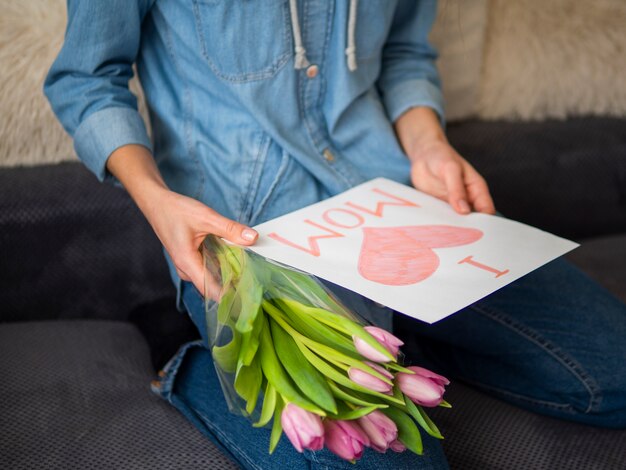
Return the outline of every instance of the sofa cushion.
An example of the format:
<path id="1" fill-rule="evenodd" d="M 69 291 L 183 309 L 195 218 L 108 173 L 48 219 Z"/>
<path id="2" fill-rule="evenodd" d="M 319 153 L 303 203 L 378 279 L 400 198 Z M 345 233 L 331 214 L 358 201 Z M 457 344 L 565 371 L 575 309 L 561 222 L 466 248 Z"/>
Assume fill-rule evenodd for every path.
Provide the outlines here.
<path id="1" fill-rule="evenodd" d="M 519 123 L 503 121 L 489 122 L 472 120 L 448 126 L 448 136 L 453 145 L 483 174 L 489 184 L 497 209 L 506 216 L 563 236 L 578 239 L 626 232 L 626 119 L 596 118 L 580 118 L 561 121 Z"/>
<path id="2" fill-rule="evenodd" d="M 597 281 L 619 298 L 626 304 L 626 234 L 594 238 L 581 241 L 581 246 L 568 254 L 567 258 L 583 270 L 591 277 Z"/>
<path id="3" fill-rule="evenodd" d="M 442 443 L 452 469 L 475 470 L 528 469 L 573 470 L 601 469 L 606 470 L 623 470 L 626 466 L 626 430 L 613 430 L 591 427 L 555 419 L 526 411 L 490 397 L 460 383 L 455 383 L 449 387 L 446 398 L 453 405 L 452 409 L 435 408 L 429 413 L 440 428 L 446 439 Z"/>
<path id="4" fill-rule="evenodd" d="M 55 321 L 0 324 L 0 422 L 0 468 L 12 470 L 42 468 L 63 470 L 113 468 L 133 469 L 178 468 L 211 469 L 230 469 L 238 468 L 171 406 L 150 392 L 149 384 L 153 377 L 147 345 L 136 328 L 128 323 L 100 321 Z"/>
<path id="5" fill-rule="evenodd" d="M 0 171 L 0 300 L 0 321 L 10 321 L 88 318 L 92 319 L 127 320 L 130 313 L 148 303 L 175 295 L 160 244 L 143 216 L 123 189 L 99 183 L 80 163 L 67 163 L 28 168 L 6 168 Z"/>

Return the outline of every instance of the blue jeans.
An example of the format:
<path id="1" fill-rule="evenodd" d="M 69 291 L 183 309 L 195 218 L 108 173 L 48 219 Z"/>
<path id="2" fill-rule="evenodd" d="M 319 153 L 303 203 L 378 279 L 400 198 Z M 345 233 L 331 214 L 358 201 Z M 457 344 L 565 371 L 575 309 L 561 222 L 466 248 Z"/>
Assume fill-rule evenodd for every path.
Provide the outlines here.
<path id="1" fill-rule="evenodd" d="M 581 271 L 563 259 L 557 259 L 456 314 L 433 325 L 429 325 L 398 316 L 395 320 L 396 329 L 406 342 L 405 353 L 437 371 L 481 389 L 487 393 L 531 411 L 555 417 L 601 427 L 626 429 L 626 306 Z"/>
<path id="2" fill-rule="evenodd" d="M 454 315 L 433 325 L 428 325 L 401 315 L 394 317 L 395 332 L 406 341 L 404 350 L 410 360 L 471 384 L 497 397 L 535 412 L 594 425 L 618 428 L 626 428 L 626 374 L 622 371 L 626 360 L 626 306 L 564 260 L 557 260 Z M 185 345 L 167 366 L 158 391 L 188 417 L 203 432 L 245 468 L 354 468 L 326 451 L 297 453 L 284 437 L 272 457 L 268 456 L 269 429 L 253 429 L 245 419 L 228 413 L 206 344 L 205 334 L 202 341 Z M 425 457 L 418 457 L 409 452 L 380 454 L 368 449 L 356 468 L 401 469 L 433 469 L 448 468 L 440 444 L 424 434 Z M 369 306 L 368 319 L 387 327 L 393 316 L 391 310 L 379 307 L 341 289 L 337 294 L 349 306 L 362 313 L 365 306 Z M 183 287 L 183 300 L 200 331 L 206 331 L 202 298 L 190 284 Z"/>

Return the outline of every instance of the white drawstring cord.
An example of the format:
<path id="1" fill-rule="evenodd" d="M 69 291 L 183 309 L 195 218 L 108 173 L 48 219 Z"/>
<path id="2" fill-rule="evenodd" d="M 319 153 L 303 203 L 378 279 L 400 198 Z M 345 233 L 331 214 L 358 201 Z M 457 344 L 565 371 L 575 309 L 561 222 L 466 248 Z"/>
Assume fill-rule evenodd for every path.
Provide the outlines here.
<path id="1" fill-rule="evenodd" d="M 295 61 L 294 67 L 298 70 L 309 67 L 310 63 L 307 58 L 305 49 L 303 46 L 297 6 L 297 0 L 290 0 L 289 5 L 294 43 Z M 355 42 L 357 16 L 358 0 L 350 0 L 349 11 L 347 34 L 347 46 L 345 50 L 347 65 L 348 69 L 352 72 L 357 69 L 356 51 L 356 40 Z"/>
<path id="2" fill-rule="evenodd" d="M 347 57 L 347 66 L 350 72 L 357 70 L 356 49 L 355 35 L 356 29 L 357 9 L 358 5 L 358 0 L 350 0 L 347 38 L 347 48 L 344 50 Z"/>
<path id="3" fill-rule="evenodd" d="M 292 25 L 295 50 L 295 69 L 302 69 L 308 67 L 310 64 L 306 56 L 306 51 L 303 47 L 297 7 L 297 0 L 290 0 L 290 12 Z"/>

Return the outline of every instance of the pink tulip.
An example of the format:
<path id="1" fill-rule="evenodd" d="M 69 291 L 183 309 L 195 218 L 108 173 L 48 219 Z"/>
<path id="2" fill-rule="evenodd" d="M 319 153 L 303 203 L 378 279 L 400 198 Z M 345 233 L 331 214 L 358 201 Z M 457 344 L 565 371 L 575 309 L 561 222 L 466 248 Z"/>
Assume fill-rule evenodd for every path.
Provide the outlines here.
<path id="1" fill-rule="evenodd" d="M 396 375 L 396 383 L 403 393 L 407 395 L 412 401 L 420 405 L 428 407 L 434 407 L 439 405 L 443 400 L 443 395 L 445 391 L 445 385 L 449 384 L 449 380 L 424 368 L 416 367 L 408 367 L 416 374 L 400 373 Z"/>
<path id="2" fill-rule="evenodd" d="M 371 447 L 377 451 L 383 453 L 388 449 L 393 442 L 397 440 L 398 430 L 395 422 L 381 412 L 376 410 L 358 419 L 358 422 L 362 429 L 370 439 Z"/>
<path id="3" fill-rule="evenodd" d="M 450 381 L 445 377 L 435 373 L 427 369 L 420 367 L 415 366 L 407 367 L 417 374 L 431 379 L 440 385 L 444 386 L 450 384 Z"/>
<path id="4" fill-rule="evenodd" d="M 378 372 L 382 375 L 390 379 L 394 378 L 393 374 L 383 367 L 378 364 L 368 361 L 364 361 L 364 363 Z"/>
<path id="5" fill-rule="evenodd" d="M 390 443 L 389 448 L 393 450 L 395 452 L 403 452 L 406 450 L 406 446 L 401 442 L 398 440 L 393 441 L 395 442 Z"/>
<path id="6" fill-rule="evenodd" d="M 326 445 L 329 450 L 338 456 L 346 460 L 353 460 L 361 458 L 365 447 L 370 445 L 370 441 L 368 437 L 355 421 L 343 421 L 326 419 L 324 422 Z"/>
<path id="7" fill-rule="evenodd" d="M 284 431 L 290 441 L 299 452 L 303 452 L 303 449 L 318 450 L 322 449 L 324 444 L 324 430 L 321 418 L 317 415 L 307 411 L 289 402 L 284 409 L 281 415 L 281 423 Z"/>
<path id="8" fill-rule="evenodd" d="M 364 329 L 371 335 L 396 358 L 398 353 L 399 347 L 404 344 L 401 340 L 385 330 L 374 326 L 368 326 Z M 362 339 L 355 335 L 353 335 L 353 342 L 358 352 L 366 358 L 373 361 L 380 362 L 389 362 L 390 359 L 382 353 L 375 349 Z"/>
<path id="9" fill-rule="evenodd" d="M 355 383 L 371 390 L 383 393 L 389 393 L 392 389 L 392 385 L 389 384 L 375 376 L 371 374 L 361 370 L 354 367 L 350 367 L 348 371 L 349 378 Z"/>

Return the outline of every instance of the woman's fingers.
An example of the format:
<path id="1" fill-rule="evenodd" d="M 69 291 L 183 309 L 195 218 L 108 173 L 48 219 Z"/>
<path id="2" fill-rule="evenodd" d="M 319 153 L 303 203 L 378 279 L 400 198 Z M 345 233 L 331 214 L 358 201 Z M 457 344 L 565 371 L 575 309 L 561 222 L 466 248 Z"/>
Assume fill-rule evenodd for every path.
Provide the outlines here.
<path id="1" fill-rule="evenodd" d="M 258 237 L 258 233 L 255 230 L 237 222 L 227 218 L 214 211 L 209 209 L 210 212 L 207 218 L 208 229 L 207 232 L 215 235 L 236 244 L 247 245 L 251 245 L 255 243 Z"/>
<path id="2" fill-rule="evenodd" d="M 495 214 L 495 208 L 487 184 L 482 176 L 465 160 L 453 151 L 451 147 L 448 152 L 433 156 L 425 161 L 414 162 L 412 170 L 412 177 L 413 183 L 416 188 L 440 199 L 447 201 L 458 214 L 467 214 L 473 211 L 491 214 Z"/>
<path id="3" fill-rule="evenodd" d="M 175 262 L 176 268 L 179 275 L 183 280 L 191 282 L 202 295 L 205 295 L 204 267 L 202 255 L 198 250 L 191 249 L 179 254 L 178 258 Z"/>
<path id="4" fill-rule="evenodd" d="M 469 163 L 465 162 L 464 168 L 465 182 L 470 203 L 475 211 L 488 214 L 495 214 L 495 206 L 489 191 L 488 185 L 484 179 Z"/>
<path id="5" fill-rule="evenodd" d="M 462 214 L 468 214 L 471 210 L 467 200 L 467 196 L 464 179 L 463 169 L 459 162 L 453 160 L 446 164 L 443 170 L 443 177 L 447 192 L 448 201 L 456 212 Z"/>
<path id="6" fill-rule="evenodd" d="M 215 235 L 238 245 L 250 245 L 257 241 L 258 235 L 256 231 L 244 225 L 223 216 L 197 200 L 169 191 L 162 200 L 159 206 L 160 210 L 154 212 L 149 220 L 169 254 L 181 279 L 191 282 L 202 295 L 207 296 L 215 300 L 219 297 L 221 286 L 207 271 L 205 279 L 205 269 L 202 255 L 200 251 L 201 245 L 207 235 Z"/>

